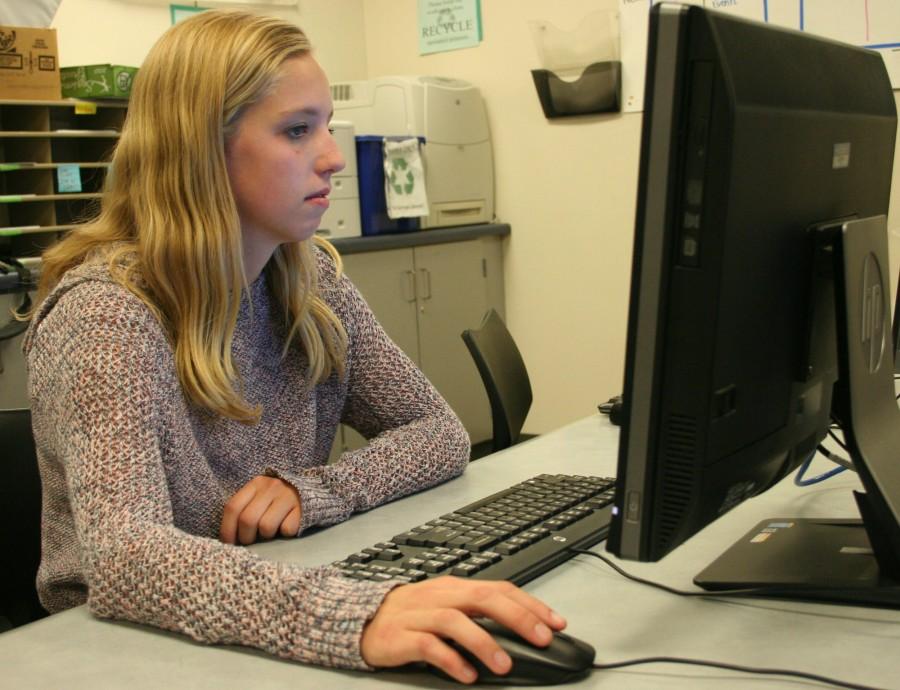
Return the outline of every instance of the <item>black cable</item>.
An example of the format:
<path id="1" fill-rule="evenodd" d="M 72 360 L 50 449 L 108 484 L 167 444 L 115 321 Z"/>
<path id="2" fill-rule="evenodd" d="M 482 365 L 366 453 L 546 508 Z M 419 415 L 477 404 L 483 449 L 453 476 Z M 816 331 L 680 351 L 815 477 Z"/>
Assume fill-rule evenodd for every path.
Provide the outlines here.
<path id="1" fill-rule="evenodd" d="M 832 462 L 841 466 L 849 470 L 855 471 L 855 467 L 851 461 L 831 451 L 823 445 L 820 444 L 817 448 L 817 451 Z"/>
<path id="2" fill-rule="evenodd" d="M 720 597 L 758 595 L 772 591 L 768 588 L 753 588 L 731 589 L 715 591 L 691 591 L 679 590 L 657 582 L 641 578 L 626 571 L 612 561 L 601 554 L 593 551 L 572 548 L 568 550 L 576 554 L 589 555 L 599 559 L 622 576 L 632 581 L 680 596 L 693 597 Z"/>
<path id="3" fill-rule="evenodd" d="M 607 401 L 598 405 L 598 411 L 602 414 L 608 415 L 610 422 L 615 425 L 621 425 L 622 412 L 623 408 L 623 400 L 622 395 L 612 397 Z"/>
<path id="4" fill-rule="evenodd" d="M 753 667 L 706 660 L 663 656 L 649 657 L 602 664 L 595 664 L 591 667 L 596 670 L 610 670 L 643 664 L 656 663 L 668 663 L 701 666 L 753 674 L 786 676 L 816 681 L 822 683 L 853 690 L 882 690 L 871 686 L 856 684 L 816 674 L 792 670 L 763 667 Z"/>
<path id="5" fill-rule="evenodd" d="M 599 670 L 607 670 L 649 663 L 672 663 L 703 666 L 747 673 L 767 675 L 779 675 L 807 679 L 853 690 L 880 690 L 874 687 L 850 683 L 825 676 L 799 671 L 761 667 L 750 667 L 713 661 L 674 657 L 649 657 L 602 664 L 594 664 L 593 668 Z M 750 588 L 713 591 L 691 591 L 679 590 L 660 583 L 644 579 L 627 572 L 605 556 L 596 552 L 582 549 L 569 549 L 576 554 L 589 555 L 599 559 L 625 578 L 675 595 L 689 597 L 710 597 L 714 598 L 763 594 L 774 592 L 771 588 Z"/>
<path id="6" fill-rule="evenodd" d="M 828 434 L 840 447 L 846 451 L 848 450 L 846 445 L 844 441 L 840 438 L 837 435 L 832 428 L 829 427 Z"/>

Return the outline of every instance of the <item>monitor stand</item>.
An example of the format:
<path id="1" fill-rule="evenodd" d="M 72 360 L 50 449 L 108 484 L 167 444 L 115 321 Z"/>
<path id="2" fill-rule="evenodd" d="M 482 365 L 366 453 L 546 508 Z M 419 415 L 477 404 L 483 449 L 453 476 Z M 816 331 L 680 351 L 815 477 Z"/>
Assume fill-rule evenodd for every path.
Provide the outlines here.
<path id="1" fill-rule="evenodd" d="M 763 521 L 695 578 L 695 584 L 709 590 L 753 588 L 760 595 L 900 608 L 900 411 L 895 397 L 893 350 L 891 339 L 886 217 L 880 216 L 819 228 L 825 249 L 833 254 L 835 304 L 839 373 L 834 393 L 833 416 L 841 422 L 848 450 L 865 491 L 854 493 L 862 520 L 776 518 Z"/>

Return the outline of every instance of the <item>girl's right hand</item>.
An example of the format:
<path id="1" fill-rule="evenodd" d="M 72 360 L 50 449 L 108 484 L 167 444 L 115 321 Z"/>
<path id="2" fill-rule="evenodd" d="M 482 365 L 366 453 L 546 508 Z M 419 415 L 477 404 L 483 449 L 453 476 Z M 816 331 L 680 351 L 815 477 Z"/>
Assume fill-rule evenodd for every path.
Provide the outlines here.
<path id="1" fill-rule="evenodd" d="M 510 583 L 501 581 L 472 581 L 448 576 L 397 587 L 388 593 L 375 615 L 362 631 L 361 652 L 364 660 L 372 667 L 391 667 L 419 661 L 428 662 L 462 683 L 473 683 L 477 677 L 475 669 L 443 639 L 451 639 L 472 652 L 480 661 L 497 674 L 509 673 L 512 663 L 509 657 L 483 628 L 472 621 L 472 617 L 488 617 L 509 628 L 529 642 L 541 647 L 549 645 L 554 630 L 562 630 L 566 624 L 565 620 L 540 601 Z"/>

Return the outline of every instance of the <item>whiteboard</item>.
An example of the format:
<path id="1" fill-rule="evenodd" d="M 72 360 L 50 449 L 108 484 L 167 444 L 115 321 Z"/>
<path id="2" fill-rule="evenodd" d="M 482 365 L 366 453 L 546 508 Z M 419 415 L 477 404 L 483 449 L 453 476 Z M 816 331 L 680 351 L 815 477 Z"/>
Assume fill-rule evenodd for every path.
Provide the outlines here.
<path id="1" fill-rule="evenodd" d="M 900 0 L 682 0 L 682 4 L 697 5 L 759 21 L 811 33 L 876 50 L 883 56 L 894 89 L 900 88 Z M 619 0 L 621 46 L 623 70 L 622 97 L 623 111 L 631 112 L 643 110 L 644 82 L 647 43 L 648 13 L 655 0 Z"/>

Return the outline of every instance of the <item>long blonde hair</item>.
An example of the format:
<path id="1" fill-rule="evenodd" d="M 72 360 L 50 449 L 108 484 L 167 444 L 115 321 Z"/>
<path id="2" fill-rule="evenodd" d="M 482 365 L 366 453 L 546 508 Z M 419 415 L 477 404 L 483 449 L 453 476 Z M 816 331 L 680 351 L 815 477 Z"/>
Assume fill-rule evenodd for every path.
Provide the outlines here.
<path id="1" fill-rule="evenodd" d="M 238 214 L 226 171 L 224 143 L 232 135 L 245 108 L 271 92 L 285 59 L 310 51 L 310 44 L 300 28 L 282 20 L 239 11 L 207 11 L 171 27 L 151 50 L 136 77 L 126 119 L 96 220 L 77 228 L 45 253 L 38 301 L 58 283 L 64 273 L 93 253 L 103 251 L 114 279 L 140 298 L 159 320 L 173 345 L 178 378 L 187 397 L 197 406 L 233 419 L 254 423 L 262 409 L 250 406 L 240 393 L 241 383 L 230 352 L 243 290 L 247 289 Z M 339 320 L 319 296 L 314 241 L 331 254 L 340 270 L 340 261 L 330 243 L 317 239 L 279 246 L 266 268 L 266 279 L 288 327 L 284 355 L 296 338 L 309 360 L 309 386 L 323 381 L 335 372 L 343 376 L 348 337 Z"/>

